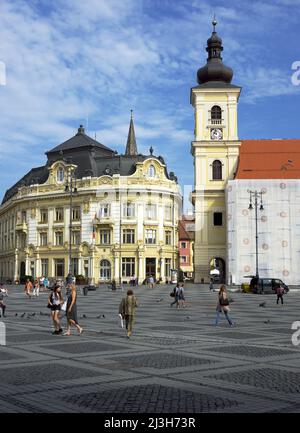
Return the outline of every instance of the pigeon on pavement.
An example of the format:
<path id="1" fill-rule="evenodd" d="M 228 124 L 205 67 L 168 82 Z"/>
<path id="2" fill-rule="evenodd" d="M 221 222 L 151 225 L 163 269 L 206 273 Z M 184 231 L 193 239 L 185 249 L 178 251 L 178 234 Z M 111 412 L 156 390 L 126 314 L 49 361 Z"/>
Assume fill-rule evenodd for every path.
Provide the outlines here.
<path id="1" fill-rule="evenodd" d="M 259 307 L 266 307 L 266 302 L 264 302 L 260 304 L 259 303 Z"/>

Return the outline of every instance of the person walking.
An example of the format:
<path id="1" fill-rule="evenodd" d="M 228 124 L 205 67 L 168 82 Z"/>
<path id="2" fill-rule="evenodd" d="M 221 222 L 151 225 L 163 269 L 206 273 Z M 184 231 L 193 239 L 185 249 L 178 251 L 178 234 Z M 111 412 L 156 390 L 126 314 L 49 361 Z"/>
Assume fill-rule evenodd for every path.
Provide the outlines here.
<path id="1" fill-rule="evenodd" d="M 277 305 L 279 304 L 279 300 L 281 300 L 281 304 L 283 305 L 283 301 L 284 289 L 280 284 L 278 284 L 276 289 L 277 299 Z"/>
<path id="2" fill-rule="evenodd" d="M 111 289 L 112 291 L 116 291 L 117 288 L 115 279 L 113 279 L 111 285 Z"/>
<path id="3" fill-rule="evenodd" d="M 1 290 L 0 293 L 0 310 L 1 308 L 0 314 L 1 312 L 0 316 L 1 318 L 1 316 L 6 317 L 5 315 L 6 305 L 4 301 L 4 297 L 6 296 Z"/>
<path id="4" fill-rule="evenodd" d="M 70 336 L 71 334 L 71 326 L 75 326 L 80 336 L 82 334 L 83 330 L 83 328 L 79 325 L 77 317 L 77 296 L 75 284 L 72 283 L 72 284 L 67 285 L 69 286 L 69 290 L 67 290 L 67 295 L 68 297 L 67 302 L 66 313 L 68 324 L 66 332 L 63 334 Z"/>
<path id="5" fill-rule="evenodd" d="M 64 301 L 62 296 L 60 287 L 56 285 L 55 285 L 52 291 L 49 296 L 48 301 L 48 308 L 50 308 L 51 312 L 51 316 L 53 323 L 54 327 L 54 331 L 51 334 L 58 335 L 62 333 L 62 329 L 60 326 L 60 321 L 59 314 L 61 309 L 61 305 L 62 305 Z"/>
<path id="6" fill-rule="evenodd" d="M 179 304 L 179 308 L 185 308 L 186 306 L 186 304 L 184 292 L 184 284 L 182 283 L 179 288 L 178 298 Z"/>
<path id="7" fill-rule="evenodd" d="M 179 307 L 179 297 L 180 287 L 178 282 L 177 284 L 173 290 L 174 296 L 174 301 L 170 303 L 170 307 L 172 307 L 175 303 L 178 309 Z"/>
<path id="8" fill-rule="evenodd" d="M 1 283 L 0 286 L 0 292 L 4 294 L 6 296 L 8 296 L 8 289 L 4 287 L 3 283 Z"/>
<path id="9" fill-rule="evenodd" d="M 49 286 L 49 280 L 46 276 L 44 279 L 44 288 L 47 290 Z"/>
<path id="10" fill-rule="evenodd" d="M 34 280 L 33 289 L 33 294 L 32 294 L 34 297 L 38 297 L 39 295 L 40 286 L 39 284 L 39 280 L 38 278 Z"/>
<path id="11" fill-rule="evenodd" d="M 231 328 L 234 324 L 228 314 L 229 310 L 229 301 L 227 296 L 226 287 L 225 285 L 221 285 L 220 288 L 218 296 L 218 302 L 216 310 L 215 326 L 217 326 L 219 322 L 221 312 L 223 312 Z"/>
<path id="12" fill-rule="evenodd" d="M 126 298 L 123 298 L 119 306 L 119 314 L 121 314 L 123 319 L 125 319 L 127 335 L 127 338 L 130 338 L 132 334 L 133 327 L 135 319 L 135 311 L 138 305 L 137 299 L 134 295 L 134 293 L 132 289 L 127 290 L 127 294 Z"/>
<path id="13" fill-rule="evenodd" d="M 154 279 L 152 275 L 150 275 L 148 279 L 149 287 L 151 289 L 155 288 L 154 287 Z"/>
<path id="14" fill-rule="evenodd" d="M 214 290 L 213 279 L 211 278 L 209 286 L 210 292 Z"/>
<path id="15" fill-rule="evenodd" d="M 32 283 L 28 278 L 25 283 L 25 287 L 24 290 L 26 295 L 30 297 L 28 298 L 31 298 L 31 291 L 33 287 Z"/>

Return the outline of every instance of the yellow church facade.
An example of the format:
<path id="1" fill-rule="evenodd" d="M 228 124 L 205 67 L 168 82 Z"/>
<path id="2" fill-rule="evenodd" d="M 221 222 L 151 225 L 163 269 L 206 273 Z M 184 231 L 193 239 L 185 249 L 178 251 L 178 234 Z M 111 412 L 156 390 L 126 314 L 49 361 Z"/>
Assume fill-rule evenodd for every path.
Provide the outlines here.
<path id="1" fill-rule="evenodd" d="M 225 186 L 228 180 L 233 179 L 237 168 L 239 150 L 241 143 L 238 138 L 237 106 L 241 88 L 231 84 L 232 70 L 223 64 L 221 54 L 223 49 L 221 40 L 215 31 L 216 22 L 214 21 L 214 30 L 207 46 L 208 57 L 206 65 L 198 70 L 198 86 L 191 89 L 191 103 L 194 109 L 195 119 L 194 141 L 191 146 L 191 152 L 194 157 L 194 178 L 195 186 L 192 196 L 195 214 L 195 232 L 194 263 L 195 283 L 209 282 L 211 276 L 210 272 L 215 269 L 219 270 L 220 280 L 226 282 L 226 224 Z"/>

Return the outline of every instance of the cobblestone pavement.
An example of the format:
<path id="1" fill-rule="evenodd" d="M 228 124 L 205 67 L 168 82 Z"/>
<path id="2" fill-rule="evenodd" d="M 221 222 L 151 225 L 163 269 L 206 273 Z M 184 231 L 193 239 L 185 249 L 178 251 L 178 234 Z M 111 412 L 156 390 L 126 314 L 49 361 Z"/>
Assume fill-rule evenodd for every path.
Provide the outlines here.
<path id="1" fill-rule="evenodd" d="M 125 292 L 118 291 L 114 293 L 104 287 L 85 296 L 78 294 L 78 316 L 85 333 L 78 337 L 74 328 L 72 337 L 53 335 L 47 305 L 47 293 L 41 293 L 39 299 L 25 299 L 22 287 L 10 287 L 7 303 L 7 317 L 2 319 L 6 326 L 6 346 L 0 346 L 0 365 L 1 373 L 0 412 L 35 412 L 172 413 L 227 412 L 300 412 L 300 346 L 293 346 L 291 324 L 300 319 L 300 292 L 290 293 L 285 296 L 283 306 L 276 304 L 276 296 L 232 293 L 231 314 L 236 324 L 232 329 L 222 316 L 219 327 L 213 326 L 217 296 L 216 292 L 210 293 L 207 286 L 186 285 L 187 307 L 182 309 L 170 308 L 170 286 L 158 286 L 151 290 L 145 286 L 134 288 L 140 302 L 132 338 L 128 340 L 119 323 L 118 305 Z M 265 307 L 258 306 L 265 301 Z"/>

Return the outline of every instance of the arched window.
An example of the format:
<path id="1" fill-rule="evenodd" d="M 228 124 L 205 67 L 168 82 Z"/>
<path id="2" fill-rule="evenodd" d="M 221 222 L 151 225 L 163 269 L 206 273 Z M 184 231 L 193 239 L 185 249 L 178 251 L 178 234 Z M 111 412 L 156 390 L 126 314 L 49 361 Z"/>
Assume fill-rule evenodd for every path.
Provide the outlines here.
<path id="1" fill-rule="evenodd" d="M 222 164 L 220 160 L 215 160 L 212 165 L 212 176 L 213 180 L 222 180 Z"/>
<path id="2" fill-rule="evenodd" d="M 57 170 L 56 174 L 56 178 L 58 183 L 62 183 L 64 180 L 64 169 L 61 167 L 60 166 Z"/>
<path id="3" fill-rule="evenodd" d="M 152 165 L 150 165 L 148 171 L 149 178 L 150 177 L 155 177 L 156 173 L 155 167 Z"/>
<path id="4" fill-rule="evenodd" d="M 222 116 L 222 111 L 220 107 L 215 105 L 215 106 L 212 107 L 211 112 L 211 120 L 221 120 Z"/>
<path id="5" fill-rule="evenodd" d="M 111 278 L 111 265 L 109 261 L 104 259 L 105 260 L 101 260 L 100 265 L 100 280 L 110 280 Z"/>

